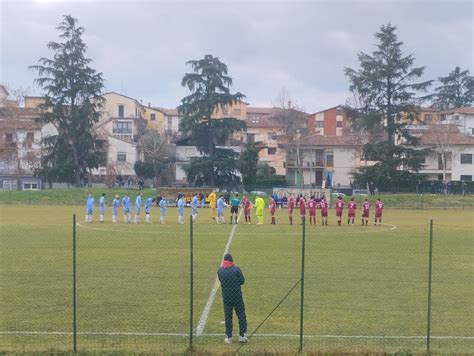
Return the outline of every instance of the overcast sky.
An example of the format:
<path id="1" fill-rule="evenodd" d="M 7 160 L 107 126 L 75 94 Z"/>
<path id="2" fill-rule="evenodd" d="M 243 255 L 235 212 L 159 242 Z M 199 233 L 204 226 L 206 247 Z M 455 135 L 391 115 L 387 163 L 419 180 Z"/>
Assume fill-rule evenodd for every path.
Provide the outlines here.
<path id="1" fill-rule="evenodd" d="M 188 91 L 180 85 L 184 73 L 191 70 L 185 61 L 202 58 L 206 54 L 218 56 L 228 67 L 234 82 L 232 90 L 244 93 L 252 106 L 271 106 L 283 87 L 290 93 L 294 101 L 308 112 L 313 112 L 345 103 L 350 94 L 348 90 L 349 82 L 342 72 L 345 66 L 357 68 L 357 52 L 373 52 L 375 43 L 374 34 L 382 24 L 391 23 L 397 26 L 399 38 L 404 42 L 404 54 L 414 53 L 416 66 L 427 66 L 423 79 L 432 79 L 446 75 L 457 65 L 473 73 L 474 45 L 474 8 L 472 0 L 366 1 L 345 0 L 341 1 L 182 1 L 39 0 L 35 1 L 11 0 L 0 0 L 0 82 L 12 89 L 22 88 L 32 95 L 41 95 L 41 90 L 33 83 L 36 73 L 26 68 L 42 57 L 53 57 L 45 44 L 58 40 L 56 27 L 66 13 L 73 15 L 85 29 L 83 38 L 88 47 L 87 56 L 93 60 L 92 67 L 104 73 L 106 91 L 116 91 L 154 105 L 170 108 L 177 106 Z"/>

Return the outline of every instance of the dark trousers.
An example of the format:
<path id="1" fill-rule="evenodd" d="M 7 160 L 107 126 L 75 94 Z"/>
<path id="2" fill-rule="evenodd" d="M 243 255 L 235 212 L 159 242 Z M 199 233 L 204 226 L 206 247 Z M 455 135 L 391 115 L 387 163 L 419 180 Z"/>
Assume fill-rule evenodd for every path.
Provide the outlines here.
<path id="1" fill-rule="evenodd" d="M 242 336 L 247 332 L 247 323 L 245 311 L 245 307 L 243 301 L 237 303 L 224 303 L 225 325 L 225 333 L 228 338 L 232 337 L 233 323 L 233 311 L 234 308 L 239 321 L 239 335 Z"/>

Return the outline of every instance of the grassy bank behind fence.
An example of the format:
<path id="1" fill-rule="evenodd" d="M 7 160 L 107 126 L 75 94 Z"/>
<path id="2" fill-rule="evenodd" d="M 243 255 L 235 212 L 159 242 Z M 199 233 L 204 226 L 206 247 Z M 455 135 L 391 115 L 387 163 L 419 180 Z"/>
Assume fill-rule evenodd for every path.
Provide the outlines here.
<path id="1" fill-rule="evenodd" d="M 137 196 L 138 192 L 142 192 L 143 197 L 155 197 L 160 191 L 160 189 L 147 189 L 140 191 L 136 189 L 114 188 L 93 188 L 81 188 L 59 189 L 32 191 L 0 191 L 0 204 L 23 204 L 46 205 L 81 205 L 85 204 L 86 197 L 89 190 L 94 195 L 97 204 L 101 193 L 106 193 L 106 203 L 110 206 L 115 194 L 118 194 L 121 198 L 127 192 L 133 200 Z M 406 209 L 474 209 L 474 195 L 455 195 L 433 194 L 395 193 L 385 193 L 375 196 L 357 196 L 355 199 L 360 206 L 366 197 L 373 203 L 376 198 L 380 197 L 387 208 Z M 167 199 L 174 200 L 176 196 L 168 196 Z M 343 197 L 346 203 L 351 197 Z M 195 191 L 199 193 L 201 188 L 197 187 Z M 254 201 L 254 196 L 250 195 L 251 201 Z M 268 202 L 269 196 L 264 198 Z"/>

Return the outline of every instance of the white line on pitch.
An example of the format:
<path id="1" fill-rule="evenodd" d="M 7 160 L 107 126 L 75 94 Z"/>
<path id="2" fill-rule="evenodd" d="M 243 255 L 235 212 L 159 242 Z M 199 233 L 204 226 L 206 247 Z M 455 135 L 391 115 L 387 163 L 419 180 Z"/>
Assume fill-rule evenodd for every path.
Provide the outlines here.
<path id="1" fill-rule="evenodd" d="M 305 334 L 304 338 L 323 338 L 346 339 L 426 339 L 426 336 L 394 335 L 342 335 L 320 334 Z M 129 332 L 77 332 L 78 335 L 101 336 L 159 336 L 186 337 L 190 335 L 186 333 L 171 333 L 163 332 L 159 333 Z M 72 335 L 72 332 L 52 332 L 30 331 L 0 331 L 0 335 Z M 270 338 L 275 337 L 279 337 L 296 338 L 301 336 L 298 334 L 289 334 L 269 333 L 267 334 L 256 334 L 252 337 L 266 337 Z M 474 340 L 474 336 L 429 336 L 433 339 L 449 339 Z M 213 333 L 204 333 L 199 336 L 206 337 L 219 337 L 223 334 Z"/>
<path id="2" fill-rule="evenodd" d="M 207 302 L 199 320 L 198 324 L 196 328 L 196 335 L 201 336 L 203 332 L 209 313 L 215 298 L 215 296 L 219 287 L 219 280 L 216 276 L 215 282 L 210 294 Z M 237 224 L 234 224 L 229 236 L 227 243 L 224 250 L 223 256 L 228 253 L 235 231 L 237 227 Z M 242 213 L 242 210 L 241 210 L 237 219 L 239 221 Z"/>

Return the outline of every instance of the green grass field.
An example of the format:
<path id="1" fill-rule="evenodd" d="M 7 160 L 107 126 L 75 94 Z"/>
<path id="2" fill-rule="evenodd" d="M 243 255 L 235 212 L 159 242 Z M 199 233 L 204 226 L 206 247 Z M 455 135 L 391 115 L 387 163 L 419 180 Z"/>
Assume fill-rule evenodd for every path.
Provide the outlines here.
<path id="1" fill-rule="evenodd" d="M 72 347 L 72 214 L 77 212 L 77 326 L 79 351 L 175 353 L 185 352 L 188 344 L 189 311 L 189 223 L 178 225 L 176 210 L 169 207 L 166 225 L 158 224 L 158 208 L 152 210 L 152 224 L 123 224 L 120 214 L 117 225 L 110 223 L 110 209 L 105 223 L 85 224 L 83 206 L 23 205 L 0 205 L 0 352 L 69 351 Z M 474 348 L 474 272 L 473 211 L 408 210 L 387 208 L 384 212 L 384 226 L 336 226 L 332 210 L 328 226 L 306 226 L 306 251 L 304 321 L 304 350 L 308 352 L 423 352 L 426 348 L 429 230 L 429 219 L 434 220 L 431 350 L 442 353 L 470 353 Z M 194 330 L 198 324 L 214 284 L 218 265 L 231 235 L 230 251 L 246 276 L 244 291 L 250 334 L 299 280 L 301 268 L 301 226 L 288 226 L 285 209 L 277 212 L 277 226 L 268 225 L 268 215 L 263 226 L 239 224 L 232 235 L 233 225 L 211 225 L 208 209 L 202 209 L 194 226 Z M 298 286 L 240 351 L 294 353 L 299 345 L 300 286 Z M 225 345 L 221 291 L 217 291 L 201 336 L 193 338 L 195 349 L 202 352 L 221 353 L 236 351 L 239 345 Z"/>

